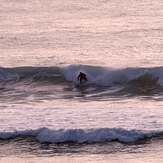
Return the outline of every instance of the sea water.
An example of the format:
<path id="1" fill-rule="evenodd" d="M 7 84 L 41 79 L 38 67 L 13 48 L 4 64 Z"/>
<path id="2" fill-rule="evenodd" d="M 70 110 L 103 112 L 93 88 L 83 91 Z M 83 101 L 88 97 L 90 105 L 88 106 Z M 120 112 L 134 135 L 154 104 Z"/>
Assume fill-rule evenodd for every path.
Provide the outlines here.
<path id="1" fill-rule="evenodd" d="M 162 146 L 163 142 L 163 115 L 162 111 L 163 101 L 163 69 L 162 65 L 163 45 L 163 4 L 161 0 L 123 0 L 119 1 L 115 0 L 96 0 L 92 1 L 80 0 L 77 1 L 73 0 L 62 1 L 50 0 L 45 1 L 41 0 L 33 1 L 28 0 L 24 1 L 20 0 L 0 0 L 1 4 L 0 29 L 0 116 L 0 162 L 69 162 L 93 162 L 108 163 L 133 162 L 137 163 L 141 162 L 163 162 Z M 87 75 L 88 82 L 84 84 L 80 85 L 77 78 L 81 71 Z"/>

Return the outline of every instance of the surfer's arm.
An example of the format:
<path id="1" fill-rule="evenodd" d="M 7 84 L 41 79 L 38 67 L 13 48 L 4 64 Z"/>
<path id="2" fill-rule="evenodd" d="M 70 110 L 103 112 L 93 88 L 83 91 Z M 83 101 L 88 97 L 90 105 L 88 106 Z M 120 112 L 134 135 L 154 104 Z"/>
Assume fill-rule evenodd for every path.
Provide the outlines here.
<path id="1" fill-rule="evenodd" d="M 80 77 L 80 74 L 77 79 L 78 81 Z"/>
<path id="2" fill-rule="evenodd" d="M 87 78 L 85 74 L 84 73 L 84 78 L 87 82 Z"/>

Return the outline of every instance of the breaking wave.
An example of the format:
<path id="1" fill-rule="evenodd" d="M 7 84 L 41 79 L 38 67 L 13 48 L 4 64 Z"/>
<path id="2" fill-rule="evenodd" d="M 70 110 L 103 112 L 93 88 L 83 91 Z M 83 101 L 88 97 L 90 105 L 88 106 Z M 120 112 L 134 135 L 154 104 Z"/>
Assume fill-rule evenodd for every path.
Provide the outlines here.
<path id="1" fill-rule="evenodd" d="M 52 77 L 55 79 L 60 77 L 61 78 L 74 83 L 77 83 L 77 77 L 80 71 L 84 72 L 87 76 L 89 83 L 93 83 L 101 85 L 126 84 L 132 82 L 136 82 L 144 84 L 149 84 L 154 81 L 157 85 L 163 86 L 163 67 L 147 68 L 132 68 L 116 69 L 101 67 L 97 67 L 82 65 L 71 65 L 71 66 L 63 68 L 59 67 L 27 67 L 5 68 L 0 68 L 0 82 L 10 81 L 17 82 L 22 79 L 24 78 L 41 79 L 47 80 Z"/>
<path id="2" fill-rule="evenodd" d="M 82 85 L 79 85 L 79 81 L 77 81 L 78 74 L 81 72 L 86 73 L 88 81 L 84 84 L 84 89 L 92 87 L 94 90 L 86 92 L 91 95 L 92 98 L 98 96 L 98 98 L 103 97 L 110 95 L 111 90 L 115 88 L 116 91 L 121 94 L 130 94 L 135 95 L 139 94 L 148 95 L 160 93 L 163 88 L 163 67 L 147 68 L 133 68 L 115 69 L 103 67 L 96 67 L 84 65 L 72 65 L 63 68 L 61 67 L 24 67 L 4 68 L 0 68 L 0 85 L 1 89 L 16 83 L 18 87 L 20 82 L 23 89 L 23 84 L 27 86 L 29 84 L 34 83 L 37 88 L 41 90 L 40 82 L 44 82 L 44 87 L 47 83 L 47 86 L 60 86 L 65 86 L 62 90 L 65 94 L 64 90 L 74 92 L 73 88 L 78 86 L 78 88 L 83 87 Z M 73 93 L 72 97 L 65 95 L 63 96 L 73 98 L 74 95 Z M 48 91 L 49 87 L 45 90 Z M 120 91 L 119 89 L 120 86 Z"/>
<path id="3" fill-rule="evenodd" d="M 46 128 L 41 128 L 37 130 L 13 131 L 15 132 L 4 132 L 0 133 L 0 138 L 2 139 L 6 139 L 13 138 L 19 136 L 32 136 L 36 137 L 39 142 L 42 143 L 64 143 L 68 142 L 87 143 L 97 143 L 116 140 L 120 142 L 133 142 L 144 139 L 153 137 L 154 136 L 158 135 L 163 134 L 163 131 L 147 131 L 131 130 L 127 130 L 119 128 L 109 128 L 89 129 L 70 129 L 64 130 L 66 129 L 54 130 Z"/>

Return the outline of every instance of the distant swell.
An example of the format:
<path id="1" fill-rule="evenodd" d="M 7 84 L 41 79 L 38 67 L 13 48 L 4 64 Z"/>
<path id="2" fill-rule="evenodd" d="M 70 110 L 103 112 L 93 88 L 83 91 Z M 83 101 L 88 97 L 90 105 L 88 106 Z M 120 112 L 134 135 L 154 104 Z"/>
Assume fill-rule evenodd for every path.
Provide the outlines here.
<path id="1" fill-rule="evenodd" d="M 117 140 L 120 142 L 134 142 L 143 139 L 158 135 L 159 134 L 163 134 L 163 132 L 161 131 L 143 131 L 133 130 L 129 130 L 114 128 L 109 128 L 89 129 L 70 129 L 64 130 L 66 129 L 54 130 L 46 128 L 40 128 L 42 129 L 34 130 L 19 131 L 11 132 L 4 132 L 0 133 L 0 138 L 2 139 L 6 139 L 13 138 L 17 136 L 32 136 L 36 137 L 39 142 L 44 143 L 42 142 L 53 143 L 64 143 L 68 142 L 87 143 L 93 143 L 110 141 Z"/>

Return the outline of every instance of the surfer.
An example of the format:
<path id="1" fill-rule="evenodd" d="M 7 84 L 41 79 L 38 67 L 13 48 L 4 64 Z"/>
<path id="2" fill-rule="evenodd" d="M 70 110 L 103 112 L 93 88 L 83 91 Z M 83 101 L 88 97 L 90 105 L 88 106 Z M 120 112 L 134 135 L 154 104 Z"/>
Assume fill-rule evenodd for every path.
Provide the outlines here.
<path id="1" fill-rule="evenodd" d="M 83 78 L 86 82 L 87 80 L 86 75 L 83 73 L 81 71 L 77 79 L 78 81 L 80 78 L 80 83 L 81 85 Z"/>

